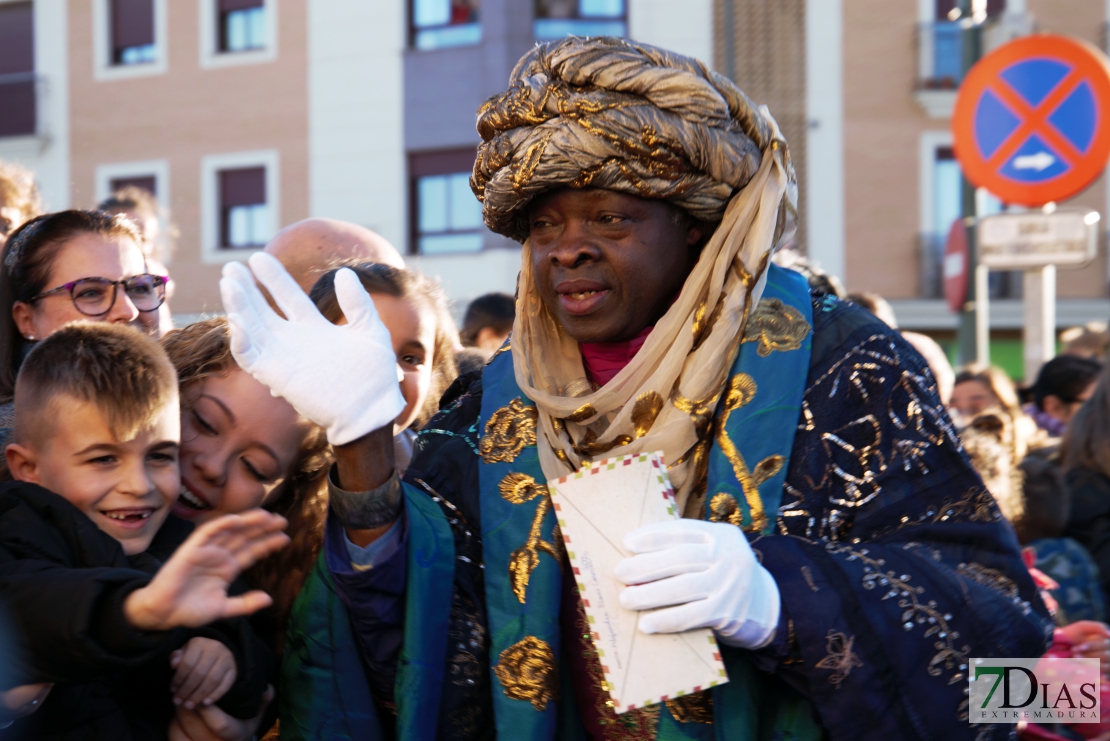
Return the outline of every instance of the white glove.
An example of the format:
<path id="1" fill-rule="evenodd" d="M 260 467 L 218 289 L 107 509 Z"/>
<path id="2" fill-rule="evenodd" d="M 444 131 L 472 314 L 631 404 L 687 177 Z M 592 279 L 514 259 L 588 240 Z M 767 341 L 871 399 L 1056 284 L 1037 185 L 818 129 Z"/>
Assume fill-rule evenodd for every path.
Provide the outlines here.
<path id="1" fill-rule="evenodd" d="M 668 607 L 641 615 L 637 626 L 645 633 L 675 633 L 705 627 L 712 628 L 723 643 L 753 649 L 768 645 L 774 636 L 780 616 L 780 594 L 773 577 L 757 560 L 743 532 L 732 524 L 683 519 L 642 527 L 625 535 L 623 544 L 636 555 L 617 563 L 615 577 L 628 586 L 620 595 L 620 605 L 629 610 L 651 610 Z"/>
<path id="2" fill-rule="evenodd" d="M 340 327 L 326 320 L 275 257 L 258 252 L 249 258 L 250 267 L 288 319 L 281 318 L 267 303 L 247 268 L 237 261 L 225 265 L 219 287 L 231 330 L 231 351 L 240 367 L 271 389 L 272 394 L 285 398 L 302 416 L 326 428 L 328 441 L 335 446 L 349 443 L 371 432 L 391 424 L 406 406 L 398 381 L 399 371 L 388 330 L 380 320 L 371 299 L 352 270 L 342 269 L 335 275 L 336 298 L 349 324 Z"/>

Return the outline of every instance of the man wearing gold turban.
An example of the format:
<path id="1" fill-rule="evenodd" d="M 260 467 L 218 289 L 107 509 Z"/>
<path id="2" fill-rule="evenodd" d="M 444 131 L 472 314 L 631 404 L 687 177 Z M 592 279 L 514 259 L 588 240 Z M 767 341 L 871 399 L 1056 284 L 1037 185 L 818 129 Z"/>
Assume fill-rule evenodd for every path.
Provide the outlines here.
<path id="1" fill-rule="evenodd" d="M 229 266 L 222 285 L 239 363 L 327 430 L 338 454 L 356 460 L 330 488 L 333 501 L 324 551 L 293 612 L 282 673 L 282 738 L 729 739 L 926 739 L 1005 735 L 1008 727 L 968 725 L 967 674 L 970 656 L 1039 656 L 1052 630 L 1009 528 L 963 455 L 925 362 L 893 330 L 854 306 L 810 292 L 800 275 L 769 264 L 771 252 L 792 233 L 796 187 L 787 145 L 768 111 L 698 61 L 623 39 L 569 39 L 537 46 L 516 65 L 508 90 L 479 109 L 480 146 L 471 183 L 491 229 L 524 242 L 514 334 L 481 373 L 463 377 L 443 398 L 444 409 L 423 431 L 402 484 L 393 469 L 390 419 L 398 412 L 391 360 L 370 302 L 340 270 L 335 283 L 350 326 L 322 326 L 286 275 L 262 258 L 250 264 L 291 320 L 270 313 L 243 265 Z M 666 633 L 707 626 L 717 632 L 729 683 L 617 716 L 606 691 L 599 659 L 566 558 L 545 483 L 612 454 L 663 451 L 684 519 L 632 531 L 623 543 L 633 555 L 617 565 L 623 607 L 642 611 L 639 630 Z"/>

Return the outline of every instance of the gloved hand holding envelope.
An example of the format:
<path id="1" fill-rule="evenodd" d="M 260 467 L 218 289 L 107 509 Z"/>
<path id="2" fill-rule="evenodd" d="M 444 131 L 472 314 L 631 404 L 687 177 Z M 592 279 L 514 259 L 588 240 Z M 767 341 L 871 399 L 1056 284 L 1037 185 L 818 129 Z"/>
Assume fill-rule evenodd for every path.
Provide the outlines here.
<path id="1" fill-rule="evenodd" d="M 647 634 L 637 629 L 637 621 L 643 613 L 622 608 L 618 597 L 625 586 L 613 573 L 618 562 L 634 554 L 622 545 L 625 534 L 645 525 L 678 519 L 678 512 L 661 453 L 620 456 L 601 461 L 565 477 L 547 482 L 608 688 L 616 712 L 620 713 L 706 689 L 728 681 L 714 633 L 705 628 L 678 633 Z"/>

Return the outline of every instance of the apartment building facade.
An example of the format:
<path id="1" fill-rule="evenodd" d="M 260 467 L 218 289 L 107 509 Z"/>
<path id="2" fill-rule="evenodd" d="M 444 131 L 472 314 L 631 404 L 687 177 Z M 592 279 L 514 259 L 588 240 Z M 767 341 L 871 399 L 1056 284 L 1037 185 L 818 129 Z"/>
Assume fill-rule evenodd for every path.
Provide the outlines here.
<path id="1" fill-rule="evenodd" d="M 408 262 L 439 278 L 459 304 L 489 290 L 513 291 L 519 262 L 519 246 L 487 231 L 466 182 L 479 139 L 474 127 L 476 108 L 503 87 L 516 60 L 538 40 L 580 33 L 627 35 L 705 58 L 711 56 L 711 0 L 691 0 L 681 6 L 659 0 L 484 0 L 337 0 L 0 0 L 0 158 L 22 162 L 36 172 L 48 208 L 91 207 L 118 186 L 132 184 L 150 189 L 167 206 L 180 233 L 170 266 L 178 286 L 173 309 L 183 315 L 219 311 L 218 280 L 222 263 L 247 257 L 283 226 L 310 215 L 343 219 L 373 228 L 406 253 Z"/>
<path id="2" fill-rule="evenodd" d="M 408 262 L 437 277 L 459 303 L 490 290 L 512 291 L 519 263 L 519 246 L 487 231 L 466 182 L 477 144 L 475 109 L 504 86 L 515 61 L 537 41 L 575 35 L 620 34 L 707 60 L 775 114 L 790 144 L 801 185 L 799 247 L 853 290 L 875 291 L 892 300 L 903 325 L 944 335 L 956 325 L 939 296 L 939 252 L 942 236 L 959 213 L 959 168 L 952 155 L 949 119 L 960 75 L 960 12 L 957 0 L 682 0 L 50 0 L 0 0 L 0 158 L 20 160 L 36 171 L 49 208 L 89 207 L 121 183 L 147 186 L 168 206 L 181 235 L 171 265 L 179 287 L 174 309 L 185 314 L 219 310 L 217 283 L 221 264 L 257 249 L 280 227 L 310 215 L 345 219 L 375 229 L 406 253 Z M 974 0 L 973 11 L 986 20 L 985 47 L 1028 32 L 1051 31 L 1103 44 L 1110 0 Z M 1110 318 L 1105 238 L 1095 265 L 1059 273 L 1059 324 Z M 992 323 L 1003 333 L 1020 329 L 1019 281 L 1002 274 L 992 279 Z M 1074 202 L 1110 213 L 1110 193 L 1101 179 Z M 981 211 L 1005 208 L 984 192 Z"/>

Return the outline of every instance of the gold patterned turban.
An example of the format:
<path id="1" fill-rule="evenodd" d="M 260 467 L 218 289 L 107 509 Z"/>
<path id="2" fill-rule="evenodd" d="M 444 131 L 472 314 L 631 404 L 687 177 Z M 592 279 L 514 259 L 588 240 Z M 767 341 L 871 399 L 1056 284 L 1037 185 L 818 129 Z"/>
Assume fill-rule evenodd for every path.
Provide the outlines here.
<path id="1" fill-rule="evenodd" d="M 771 128 L 750 99 L 731 82 L 698 60 L 620 38 L 569 38 L 536 46 L 514 68 L 507 91 L 490 99 L 479 109 L 477 128 L 482 138 L 470 185 L 483 204 L 485 221 L 491 230 L 522 242 L 528 236 L 524 209 L 535 196 L 557 187 L 599 187 L 645 198 L 669 200 L 699 220 L 719 222 L 731 197 L 751 180 L 771 139 Z M 783 201 L 777 238 L 794 214 L 796 185 Z M 788 178 L 793 187 L 794 175 L 787 157 Z"/>

